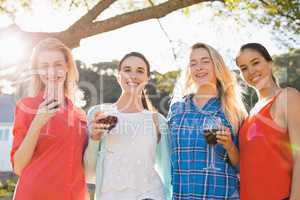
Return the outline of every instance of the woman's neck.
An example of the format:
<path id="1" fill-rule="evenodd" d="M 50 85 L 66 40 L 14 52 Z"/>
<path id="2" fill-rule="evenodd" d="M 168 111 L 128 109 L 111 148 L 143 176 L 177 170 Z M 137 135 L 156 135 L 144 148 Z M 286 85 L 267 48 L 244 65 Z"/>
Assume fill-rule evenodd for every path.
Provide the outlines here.
<path id="1" fill-rule="evenodd" d="M 120 97 L 116 103 L 115 103 L 118 110 L 124 112 L 140 112 L 144 110 L 143 103 L 142 105 L 141 95 L 129 93 L 122 93 Z"/>
<path id="2" fill-rule="evenodd" d="M 196 93 L 195 94 L 196 97 L 199 98 L 210 99 L 208 98 L 214 97 L 218 95 L 217 87 L 214 85 L 203 85 L 198 88 Z"/>
<path id="3" fill-rule="evenodd" d="M 275 95 L 280 88 L 280 87 L 275 84 L 276 83 L 271 83 L 269 87 L 267 87 L 263 88 L 258 91 L 259 99 L 260 100 L 266 100 Z"/>
<path id="4" fill-rule="evenodd" d="M 193 98 L 194 102 L 200 107 L 202 107 L 210 98 L 218 96 L 218 92 L 216 87 L 211 85 L 204 85 L 200 87 L 199 87 Z"/>

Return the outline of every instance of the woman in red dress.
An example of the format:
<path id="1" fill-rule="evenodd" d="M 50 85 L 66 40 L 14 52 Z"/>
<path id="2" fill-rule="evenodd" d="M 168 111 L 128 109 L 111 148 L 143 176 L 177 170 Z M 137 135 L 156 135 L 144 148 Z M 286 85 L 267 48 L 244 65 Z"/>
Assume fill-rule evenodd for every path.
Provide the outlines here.
<path id="1" fill-rule="evenodd" d="M 85 113 L 73 104 L 75 84 L 78 79 L 78 72 L 74 62 L 69 48 L 64 45 L 61 41 L 53 38 L 49 38 L 40 42 L 35 48 L 32 55 L 32 97 L 23 98 L 17 103 L 13 131 L 13 145 L 11 151 L 11 160 L 14 172 L 20 176 L 15 191 L 14 200 L 84 200 L 88 198 L 88 194 L 86 186 L 82 161 L 84 149 L 87 137 L 86 128 L 86 118 Z"/>
<path id="2" fill-rule="evenodd" d="M 244 79 L 248 84 L 256 89 L 259 100 L 251 111 L 248 117 L 244 122 L 239 134 L 240 154 L 240 194 L 241 200 L 281 200 L 285 199 L 296 200 L 300 200 L 300 98 L 300 94 L 296 89 L 290 88 L 281 88 L 277 85 L 272 73 L 272 59 L 265 47 L 257 43 L 250 43 L 242 46 L 236 60 L 236 62 L 242 73 Z"/>

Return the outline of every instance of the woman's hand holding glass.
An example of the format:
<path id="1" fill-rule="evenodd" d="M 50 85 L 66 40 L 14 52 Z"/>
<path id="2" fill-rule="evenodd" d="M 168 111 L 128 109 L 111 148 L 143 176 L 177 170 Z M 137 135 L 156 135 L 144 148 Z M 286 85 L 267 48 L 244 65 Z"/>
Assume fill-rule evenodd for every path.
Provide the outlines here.
<path id="1" fill-rule="evenodd" d="M 217 141 L 218 144 L 222 144 L 224 148 L 227 152 L 231 150 L 235 146 L 232 140 L 231 133 L 228 127 L 224 127 L 223 125 L 219 131 L 218 130 L 216 135 Z"/>
<path id="2" fill-rule="evenodd" d="M 107 117 L 105 113 L 100 112 L 96 112 L 94 116 L 92 122 L 92 132 L 90 137 L 92 138 L 90 139 L 96 140 L 100 140 L 107 130 L 104 128 L 108 125 L 101 123 L 99 123 L 99 120 L 103 119 Z"/>
<path id="3" fill-rule="evenodd" d="M 59 109 L 59 102 L 55 100 L 49 100 L 51 101 L 45 100 L 39 106 L 35 117 L 33 121 L 33 122 L 38 124 L 42 127 L 43 126 L 48 122 L 50 118 L 54 116 L 55 114 Z"/>
<path id="4" fill-rule="evenodd" d="M 104 114 L 106 113 L 97 112 L 96 114 L 95 112 L 94 118 L 92 122 L 92 131 L 91 138 L 94 140 L 100 140 L 103 136 L 105 134 L 109 133 L 109 131 L 115 127 L 118 120 L 117 117 L 108 115 Z"/>

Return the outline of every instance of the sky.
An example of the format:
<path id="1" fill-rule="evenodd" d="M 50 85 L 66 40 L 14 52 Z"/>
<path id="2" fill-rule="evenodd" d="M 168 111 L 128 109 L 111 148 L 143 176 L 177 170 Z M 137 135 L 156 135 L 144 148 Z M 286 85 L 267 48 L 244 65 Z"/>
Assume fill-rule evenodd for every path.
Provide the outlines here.
<path id="1" fill-rule="evenodd" d="M 240 27 L 237 22 L 232 19 L 227 19 L 213 18 L 214 12 L 211 8 L 199 9 L 194 6 L 189 16 L 183 15 L 182 11 L 177 11 L 170 14 L 160 20 L 163 27 L 167 33 L 169 38 L 168 39 L 160 27 L 157 20 L 150 20 L 138 23 L 82 40 L 78 48 L 73 49 L 73 54 L 75 58 L 83 61 L 89 64 L 114 60 L 119 60 L 127 53 L 133 51 L 138 51 L 142 53 L 147 57 L 151 64 L 152 70 L 156 70 L 162 73 L 169 71 L 178 69 L 187 65 L 188 59 L 189 48 L 193 43 L 200 42 L 206 43 L 216 48 L 221 54 L 230 68 L 235 68 L 234 58 L 240 46 L 245 43 L 250 42 L 259 42 L 266 46 L 272 55 L 287 52 L 287 48 L 279 44 L 273 36 L 269 28 L 259 28 L 252 24 L 247 24 L 243 27 Z M 33 0 L 34 5 L 31 13 L 18 13 L 16 20 L 18 24 L 25 30 L 34 31 L 46 31 L 51 32 L 64 30 L 77 20 L 85 11 L 78 9 L 68 13 L 57 10 L 49 9 L 50 1 L 42 0 Z M 0 61 L 9 58 L 15 59 L 22 54 L 22 42 L 14 38 L 0 40 L 0 51 L 7 53 L 0 56 Z M 104 18 L 117 14 L 119 10 L 116 6 L 106 11 L 99 17 Z M 0 17 L 0 27 L 6 26 L 9 22 L 6 17 Z M 176 60 L 172 53 L 172 47 L 178 56 Z M 14 57 L 8 55 L 14 53 Z M 16 41 L 13 43 L 7 40 Z"/>

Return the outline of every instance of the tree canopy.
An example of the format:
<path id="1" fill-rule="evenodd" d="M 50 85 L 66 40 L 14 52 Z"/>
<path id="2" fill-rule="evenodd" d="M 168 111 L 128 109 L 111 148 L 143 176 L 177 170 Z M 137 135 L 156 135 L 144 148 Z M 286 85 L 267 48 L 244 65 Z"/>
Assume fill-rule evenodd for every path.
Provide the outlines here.
<path id="1" fill-rule="evenodd" d="M 254 21 L 254 19 L 263 24 L 273 24 L 275 28 L 293 31 L 299 34 L 300 20 L 300 0 L 248 0 L 244 1 L 238 0 L 152 0 L 143 0 L 139 1 L 129 0 L 124 1 L 110 0 L 71 0 L 67 1 L 59 0 L 52 0 L 51 9 L 60 9 L 64 11 L 81 8 L 85 8 L 86 12 L 78 19 L 66 29 L 58 32 L 33 32 L 22 30 L 19 24 L 13 23 L 17 13 L 24 11 L 30 12 L 33 6 L 31 0 L 0 0 L 0 14 L 9 16 L 12 20 L 12 24 L 6 27 L 0 29 L 0 37 L 11 32 L 18 32 L 22 37 L 28 41 L 28 48 L 32 48 L 39 40 L 50 36 L 59 38 L 71 48 L 78 47 L 82 39 L 113 30 L 132 24 L 150 19 L 161 18 L 174 11 L 181 9 L 187 14 L 189 7 L 196 4 L 202 7 L 211 6 L 213 2 L 221 2 L 225 5 L 222 11 L 224 12 L 236 14 L 234 11 L 238 10 L 251 16 L 249 19 Z M 109 16 L 108 18 L 102 19 L 102 14 L 110 12 L 115 14 Z M 111 11 L 116 7 L 121 7 L 118 12 Z"/>

